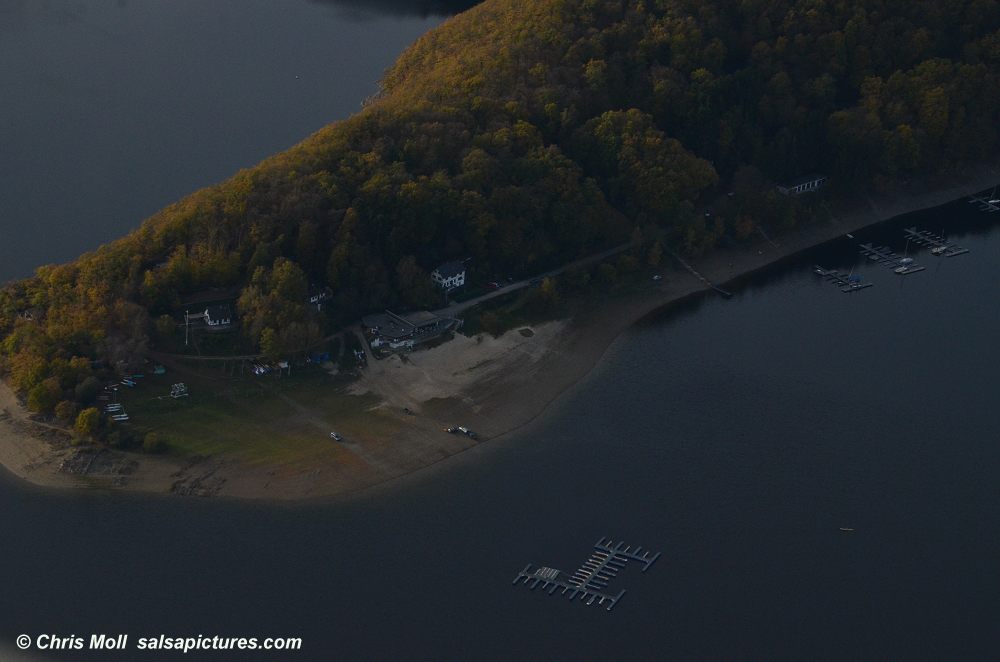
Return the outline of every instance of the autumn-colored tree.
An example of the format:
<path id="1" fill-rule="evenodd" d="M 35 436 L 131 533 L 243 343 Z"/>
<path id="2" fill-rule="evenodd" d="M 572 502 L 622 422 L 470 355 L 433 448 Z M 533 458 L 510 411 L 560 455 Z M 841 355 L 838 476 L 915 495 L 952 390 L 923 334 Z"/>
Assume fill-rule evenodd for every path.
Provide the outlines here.
<path id="1" fill-rule="evenodd" d="M 103 369 L 127 370 L 139 365 L 155 341 L 168 337 L 165 320 L 187 296 L 211 287 L 237 287 L 243 349 L 257 349 L 270 327 L 269 353 L 282 354 L 374 310 L 429 304 L 431 291 L 424 274 L 447 260 L 468 258 L 479 274 L 531 275 L 626 241 L 638 226 L 668 249 L 703 255 L 725 238 L 744 238 L 759 228 L 779 232 L 807 216 L 810 206 L 773 194 L 773 184 L 814 171 L 830 175 L 828 191 L 861 194 L 885 183 L 994 159 L 1000 139 L 1000 10 L 995 0 L 911 1 L 721 0 L 522 1 L 488 0 L 424 35 L 385 73 L 380 94 L 357 115 L 320 130 L 293 148 L 168 206 L 129 235 L 67 264 L 42 267 L 34 277 L 0 288 L 0 364 L 9 383 L 24 396 L 53 376 L 66 394 Z M 334 296 L 319 318 L 303 299 L 310 283 L 330 288 Z M 701 212 L 731 191 L 709 219 Z M 47 404 L 44 388 L 36 390 L 36 404 Z"/>
<path id="2" fill-rule="evenodd" d="M 100 413 L 97 408 L 92 407 L 82 410 L 77 416 L 74 427 L 77 433 L 84 437 L 93 437 L 100 427 Z"/>
<path id="3" fill-rule="evenodd" d="M 48 414 L 52 413 L 60 399 L 62 392 L 58 379 L 54 377 L 50 377 L 30 389 L 27 399 L 27 406 L 29 410 L 37 413 Z"/>
<path id="4" fill-rule="evenodd" d="M 74 421 L 77 414 L 77 406 L 75 402 L 68 400 L 63 400 L 57 404 L 54 411 L 57 418 L 63 421 L 68 422 Z"/>

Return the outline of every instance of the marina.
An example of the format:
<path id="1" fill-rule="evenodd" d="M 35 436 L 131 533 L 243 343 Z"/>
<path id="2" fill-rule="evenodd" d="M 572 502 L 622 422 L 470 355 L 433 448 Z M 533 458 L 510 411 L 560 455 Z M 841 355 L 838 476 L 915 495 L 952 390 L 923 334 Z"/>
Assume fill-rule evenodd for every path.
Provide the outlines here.
<path id="1" fill-rule="evenodd" d="M 915 227 L 904 229 L 904 233 L 909 241 L 921 246 L 927 247 L 931 249 L 931 254 L 937 256 L 951 257 L 968 253 L 969 250 L 946 241 L 944 237 L 924 230 L 919 230 Z"/>
<path id="2" fill-rule="evenodd" d="M 625 593 L 624 588 L 616 594 L 607 592 L 608 585 L 627 564 L 631 560 L 642 564 L 641 572 L 646 572 L 660 556 L 659 552 L 643 551 L 640 546 L 633 549 L 622 542 L 615 544 L 611 538 L 601 538 L 594 546 L 594 550 L 588 559 L 570 576 L 565 575 L 562 571 L 545 566 L 533 568 L 529 562 L 513 581 L 514 586 L 520 583 L 527 585 L 533 590 L 538 587 L 552 595 L 559 589 L 562 596 L 568 594 L 571 601 L 577 597 L 587 605 L 606 605 L 607 611 L 611 611 Z"/>
<path id="3" fill-rule="evenodd" d="M 842 292 L 847 293 L 865 289 L 874 285 L 872 282 L 865 282 L 858 276 L 842 273 L 834 269 L 827 269 L 819 265 L 815 265 L 813 271 L 822 278 L 840 287 Z"/>
<path id="4" fill-rule="evenodd" d="M 925 270 L 925 267 L 916 264 L 913 259 L 906 256 L 899 256 L 888 247 L 884 246 L 875 247 L 870 243 L 860 245 L 860 253 L 869 259 L 891 269 L 895 273 L 902 275 L 911 274 Z"/>

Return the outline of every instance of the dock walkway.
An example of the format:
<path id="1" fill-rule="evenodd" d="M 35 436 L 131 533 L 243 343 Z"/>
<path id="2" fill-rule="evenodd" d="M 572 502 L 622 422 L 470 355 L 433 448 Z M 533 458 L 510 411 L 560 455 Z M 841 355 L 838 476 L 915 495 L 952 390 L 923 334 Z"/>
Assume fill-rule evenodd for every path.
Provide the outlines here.
<path id="1" fill-rule="evenodd" d="M 822 278 L 840 287 L 842 292 L 847 293 L 862 290 L 873 286 L 874 284 L 870 282 L 864 282 L 860 277 L 842 273 L 834 269 L 827 269 L 818 265 L 814 265 L 814 272 Z"/>
<path id="2" fill-rule="evenodd" d="M 878 263 L 892 270 L 896 273 L 902 275 L 906 275 L 919 272 L 925 270 L 925 267 L 916 264 L 909 258 L 901 257 L 886 246 L 875 247 L 870 243 L 860 245 L 860 253 L 866 256 L 870 260 Z"/>
<path id="3" fill-rule="evenodd" d="M 981 211 L 990 213 L 1000 211 L 1000 199 L 996 198 L 996 187 L 993 192 L 993 197 L 989 198 L 981 196 L 974 196 L 970 198 L 969 203 L 972 204 L 978 204 Z"/>
<path id="4" fill-rule="evenodd" d="M 930 248 L 932 254 L 937 256 L 952 257 L 968 253 L 969 250 L 952 243 L 946 241 L 944 237 L 924 230 L 919 230 L 915 227 L 904 229 L 904 233 L 909 241 L 921 246 Z"/>

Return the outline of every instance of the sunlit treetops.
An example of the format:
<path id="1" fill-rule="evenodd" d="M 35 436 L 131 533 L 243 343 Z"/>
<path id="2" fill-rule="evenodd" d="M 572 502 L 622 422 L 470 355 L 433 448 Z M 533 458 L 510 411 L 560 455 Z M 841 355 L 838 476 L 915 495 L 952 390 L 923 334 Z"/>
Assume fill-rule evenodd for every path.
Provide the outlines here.
<path id="1" fill-rule="evenodd" d="M 726 235 L 740 240 L 763 218 L 786 227 L 795 222 L 795 210 L 773 194 L 772 182 L 814 171 L 829 174 L 835 189 L 865 191 L 900 179 L 987 159 L 996 153 L 1000 80 L 1000 2 L 991 0 L 488 0 L 420 38 L 385 75 L 382 91 L 356 116 L 322 129 L 293 148 L 165 208 L 129 235 L 67 265 L 43 267 L 33 279 L 11 284 L 0 293 L 0 355 L 11 383 L 43 404 L 75 397 L 75 389 L 98 369 L 87 366 L 134 362 L 153 345 L 186 294 L 212 287 L 237 287 L 242 293 L 235 302 L 245 347 L 277 354 L 302 346 L 336 325 L 388 306 L 424 306 L 435 300 L 428 273 L 449 259 L 470 258 L 482 274 L 530 274 L 627 239 L 638 229 L 690 254 L 708 251 Z M 697 207 L 724 189 L 740 189 L 741 207 L 707 222 Z M 299 298 L 304 283 L 332 289 L 327 317 L 317 320 Z"/>

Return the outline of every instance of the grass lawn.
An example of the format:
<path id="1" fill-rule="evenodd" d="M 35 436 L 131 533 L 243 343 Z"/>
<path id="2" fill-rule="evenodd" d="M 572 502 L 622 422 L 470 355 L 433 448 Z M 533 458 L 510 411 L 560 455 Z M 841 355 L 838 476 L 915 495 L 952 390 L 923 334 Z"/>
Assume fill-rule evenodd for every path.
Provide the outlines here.
<path id="1" fill-rule="evenodd" d="M 257 376 L 226 379 L 184 379 L 192 395 L 176 400 L 161 396 L 169 392 L 170 384 L 181 379 L 174 374 L 148 379 L 141 386 L 124 394 L 123 400 L 137 433 L 155 431 L 166 440 L 170 453 L 179 456 L 204 456 L 222 454 L 253 464 L 307 464 L 318 458 L 328 459 L 343 451 L 328 435 L 332 430 L 342 434 L 347 442 L 388 436 L 399 424 L 376 407 L 377 399 L 371 396 L 357 396 L 346 393 L 346 383 L 315 367 L 287 377 Z"/>

